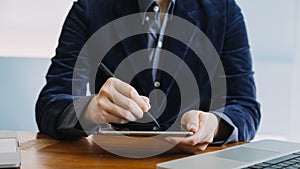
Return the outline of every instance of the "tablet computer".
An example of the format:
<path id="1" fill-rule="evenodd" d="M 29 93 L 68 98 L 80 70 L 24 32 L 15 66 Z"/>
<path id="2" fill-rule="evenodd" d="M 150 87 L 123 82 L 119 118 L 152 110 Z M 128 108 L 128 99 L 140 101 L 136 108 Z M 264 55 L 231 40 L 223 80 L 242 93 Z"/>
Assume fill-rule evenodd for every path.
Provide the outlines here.
<path id="1" fill-rule="evenodd" d="M 15 132 L 5 131 L 0 131 L 0 168 L 15 168 L 20 167 L 21 163 L 19 148 L 19 145 L 17 135 Z"/>
<path id="2" fill-rule="evenodd" d="M 98 134 L 103 135 L 118 135 L 139 136 L 157 136 L 155 135 L 167 136 L 180 137 L 191 136 L 195 133 L 189 131 L 183 130 L 179 127 L 172 127 L 171 128 L 169 124 L 161 124 L 159 129 L 155 123 L 148 123 L 144 124 L 132 122 L 130 122 L 126 124 L 115 124 L 113 123 L 108 126 L 105 128 L 100 128 L 100 129 Z"/>
<path id="3" fill-rule="evenodd" d="M 137 136 L 157 136 L 155 135 L 167 136 L 180 137 L 191 136 L 195 133 L 188 131 L 125 131 L 109 130 L 105 130 L 103 131 L 99 131 L 99 134 L 104 135 L 120 135 Z"/>

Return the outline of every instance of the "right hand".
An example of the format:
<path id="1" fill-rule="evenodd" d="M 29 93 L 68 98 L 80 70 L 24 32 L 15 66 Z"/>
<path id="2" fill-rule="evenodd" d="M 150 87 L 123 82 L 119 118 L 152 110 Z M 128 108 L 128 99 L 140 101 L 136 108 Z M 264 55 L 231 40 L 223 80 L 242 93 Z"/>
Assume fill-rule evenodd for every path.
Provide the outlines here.
<path id="1" fill-rule="evenodd" d="M 97 95 L 93 98 L 89 104 L 85 113 L 85 118 L 89 121 L 96 125 L 104 123 L 117 123 L 122 124 L 126 123 L 130 121 L 135 121 L 143 117 L 144 112 L 147 112 L 150 108 L 150 104 L 148 98 L 144 96 L 140 96 L 134 88 L 128 84 L 118 79 L 114 78 L 109 78 L 106 82 L 102 87 Z"/>

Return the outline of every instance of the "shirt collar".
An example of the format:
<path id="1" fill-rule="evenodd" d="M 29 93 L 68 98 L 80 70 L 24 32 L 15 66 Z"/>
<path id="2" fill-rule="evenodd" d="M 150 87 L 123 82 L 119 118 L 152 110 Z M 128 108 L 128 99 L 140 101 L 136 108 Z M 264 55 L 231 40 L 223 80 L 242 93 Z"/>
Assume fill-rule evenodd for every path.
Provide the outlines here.
<path id="1" fill-rule="evenodd" d="M 143 24 L 146 16 L 146 12 L 148 12 L 150 7 L 151 7 L 152 4 L 156 2 L 156 0 L 138 0 L 139 9 L 141 13 L 145 13 L 143 17 L 143 22 L 142 22 Z M 171 14 L 171 17 L 174 13 L 175 4 L 176 0 L 171 0 L 169 6 L 168 13 Z M 172 20 L 172 17 L 171 18 Z"/>
<path id="2" fill-rule="evenodd" d="M 140 12 L 147 12 L 150 6 L 155 2 L 157 1 L 153 0 L 138 0 L 139 8 Z"/>
<path id="3" fill-rule="evenodd" d="M 148 11 L 150 6 L 155 2 L 157 1 L 154 0 L 138 0 L 139 8 L 140 12 L 146 12 Z M 173 4 L 172 5 L 171 8 L 173 9 L 170 9 L 169 13 L 172 14 L 173 14 L 174 9 L 175 5 L 174 5 L 176 1 L 177 0 L 172 0 L 169 2 Z"/>

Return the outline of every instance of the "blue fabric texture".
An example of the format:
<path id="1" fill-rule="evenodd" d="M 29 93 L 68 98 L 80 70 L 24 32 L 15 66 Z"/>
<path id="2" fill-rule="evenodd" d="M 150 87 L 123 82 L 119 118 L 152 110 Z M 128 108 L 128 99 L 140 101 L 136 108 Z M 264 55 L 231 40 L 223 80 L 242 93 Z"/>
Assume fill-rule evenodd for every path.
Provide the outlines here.
<path id="1" fill-rule="evenodd" d="M 36 120 L 40 131 L 59 139 L 71 139 L 83 136 L 80 132 L 69 131 L 77 125 L 77 120 L 73 103 L 74 100 L 85 100 L 79 109 L 83 111 L 88 102 L 91 97 L 86 96 L 87 84 L 90 82 L 91 94 L 96 94 L 104 83 L 107 78 L 103 73 L 98 72 L 96 76 L 96 81 L 91 77 L 95 77 L 91 70 L 98 65 L 95 56 L 81 58 L 83 65 L 79 68 L 81 73 L 81 79 L 76 79 L 76 84 L 81 88 L 72 93 L 72 79 L 75 63 L 78 58 L 78 55 L 85 43 L 97 30 L 113 20 L 130 14 L 139 13 L 139 9 L 137 0 L 79 0 L 74 4 L 67 17 L 59 40 L 59 44 L 56 50 L 56 54 L 52 59 L 52 63 L 46 76 L 47 82 L 40 94 L 36 106 Z M 223 65 L 225 72 L 225 76 L 219 76 L 213 77 L 216 81 L 225 77 L 227 85 L 227 96 L 222 96 L 223 91 L 219 91 L 221 97 L 226 97 L 226 105 L 223 111 L 224 115 L 224 120 L 232 129 L 228 138 L 223 138 L 223 142 L 228 142 L 228 139 L 233 138 L 232 141 L 249 141 L 254 137 L 260 122 L 260 106 L 256 99 L 256 90 L 253 76 L 252 63 L 249 44 L 243 16 L 240 9 L 234 0 L 176 0 L 174 15 L 182 18 L 194 24 L 205 33 L 215 48 Z M 170 51 L 176 55 L 181 57 L 190 68 L 197 80 L 199 91 L 201 94 L 199 110 L 208 111 L 211 104 L 211 88 L 206 70 L 200 60 L 194 59 L 198 57 L 183 44 L 176 40 L 169 37 L 165 37 L 164 49 Z M 147 42 L 146 35 L 138 35 L 124 40 L 113 47 L 105 57 L 103 61 L 110 70 L 114 71 L 118 65 L 125 57 L 135 52 L 147 48 Z M 160 72 L 161 90 L 165 92 L 168 102 L 165 111 L 157 120 L 162 124 L 170 124 L 177 118 L 180 101 L 178 93 L 179 87 L 168 74 L 164 72 Z M 148 95 L 154 88 L 151 74 L 151 70 L 142 72 L 135 77 L 131 83 L 138 91 L 142 95 Z M 73 121 L 63 130 L 59 121 Z M 124 25 L 124 29 L 129 28 L 133 25 Z M 216 106 L 215 112 L 222 113 L 218 111 L 219 107 Z M 63 120 L 72 116 L 72 120 Z M 235 136 L 231 135 L 232 132 L 237 132 Z"/>

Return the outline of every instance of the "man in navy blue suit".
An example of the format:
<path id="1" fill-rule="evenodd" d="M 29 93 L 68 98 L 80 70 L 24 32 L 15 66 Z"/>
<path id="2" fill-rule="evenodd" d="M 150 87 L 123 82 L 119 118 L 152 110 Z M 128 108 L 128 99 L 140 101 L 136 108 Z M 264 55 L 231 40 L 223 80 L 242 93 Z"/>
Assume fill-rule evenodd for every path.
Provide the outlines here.
<path id="1" fill-rule="evenodd" d="M 189 136 L 183 139 L 172 137 L 166 139 L 172 142 L 179 142 L 180 146 L 190 152 L 205 149 L 210 143 L 221 144 L 239 141 L 249 141 L 254 137 L 260 123 L 260 106 L 256 99 L 256 91 L 253 76 L 252 64 L 245 24 L 240 9 L 234 0 L 78 0 L 73 6 L 64 24 L 55 56 L 47 74 L 47 83 L 41 92 L 36 105 L 36 118 L 40 131 L 59 139 L 73 139 L 88 135 L 91 131 L 104 124 L 110 123 L 117 127 L 127 127 L 131 129 L 144 129 L 153 122 L 136 125 L 138 120 L 144 118 L 144 112 L 155 110 L 159 106 L 151 104 L 156 101 L 149 98 L 151 91 L 159 89 L 163 94 L 167 102 L 161 114 L 156 115 L 157 121 L 163 126 L 171 126 L 178 117 L 182 125 L 188 130 L 194 132 L 194 136 Z M 140 24 L 132 25 L 128 24 L 123 25 L 125 30 L 135 27 L 142 27 L 147 33 L 139 34 L 123 40 L 112 47 L 101 61 L 113 72 L 124 59 L 134 53 L 143 49 L 153 49 L 147 57 L 150 64 L 154 67 L 158 65 L 163 55 L 157 48 L 169 51 L 180 57 L 191 70 L 199 87 L 200 96 L 196 101 L 198 106 L 186 107 L 185 112 L 180 111 L 181 94 L 179 90 L 180 86 L 174 82 L 173 77 L 167 72 L 156 69 L 148 69 L 137 74 L 131 82 L 125 82 L 118 78 L 109 77 L 105 73 L 98 69 L 99 60 L 91 52 L 84 48 L 86 42 L 100 29 L 111 22 L 122 17 L 142 12 Z M 177 40 L 164 34 L 170 29 L 176 30 L 172 25 L 174 19 L 173 15 L 194 24 L 197 28 L 203 32 L 213 46 L 221 63 L 220 65 L 216 59 L 211 69 L 206 67 L 193 51 Z M 219 80 L 226 80 L 226 87 L 217 88 L 216 95 L 212 94 L 213 83 Z M 82 64 L 80 68 L 75 67 L 82 49 L 86 50 L 85 55 L 80 57 Z M 75 79 L 77 87 L 74 91 L 74 80 L 73 73 L 79 69 L 82 73 Z M 219 69 L 221 64 L 225 72 L 222 76 L 213 72 Z M 113 31 L 105 32 L 105 36 L 112 37 L 119 33 Z M 90 96 L 86 96 L 88 82 L 92 91 Z M 217 100 L 225 97 L 225 103 L 219 105 Z M 193 39 L 187 30 L 183 35 Z M 98 44 L 100 48 L 107 42 L 100 41 Z M 201 47 L 201 42 L 194 42 Z M 182 98 L 187 101 L 191 98 Z"/>

